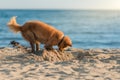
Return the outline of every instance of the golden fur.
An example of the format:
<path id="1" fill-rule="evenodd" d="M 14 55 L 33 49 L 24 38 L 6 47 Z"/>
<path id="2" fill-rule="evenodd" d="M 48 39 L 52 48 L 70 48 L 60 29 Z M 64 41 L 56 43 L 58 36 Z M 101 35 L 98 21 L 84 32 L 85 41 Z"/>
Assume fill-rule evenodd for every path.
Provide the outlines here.
<path id="1" fill-rule="evenodd" d="M 7 24 L 12 31 L 16 33 L 18 32 L 22 32 L 21 33 L 24 39 L 28 41 L 30 43 L 32 50 L 32 52 L 35 52 L 35 43 L 36 45 L 36 51 L 39 50 L 39 44 L 42 43 L 46 45 L 44 47 L 49 50 L 53 49 L 52 46 L 56 45 L 58 46 L 60 51 L 63 51 L 65 47 L 66 48 L 68 46 L 72 46 L 72 43 L 69 37 L 68 36 L 64 36 L 64 33 L 47 24 L 40 21 L 29 21 L 25 23 L 25 24 L 21 26 L 22 25 L 17 24 L 16 19 L 16 17 L 12 17 L 8 23 L 9 24 Z"/>

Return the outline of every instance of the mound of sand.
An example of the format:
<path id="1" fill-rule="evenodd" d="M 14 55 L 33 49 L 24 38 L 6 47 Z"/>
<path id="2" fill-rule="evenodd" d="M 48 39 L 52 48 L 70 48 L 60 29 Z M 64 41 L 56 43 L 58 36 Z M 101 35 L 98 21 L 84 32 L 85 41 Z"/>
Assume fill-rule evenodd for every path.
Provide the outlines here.
<path id="1" fill-rule="evenodd" d="M 0 58 L 3 59 L 1 58 L 5 59 L 9 57 L 12 57 L 13 56 L 17 58 L 18 57 L 24 58 L 24 57 L 29 60 L 42 61 L 58 62 L 63 61 L 68 61 L 76 59 L 80 59 L 84 57 L 86 54 L 86 56 L 90 54 L 89 53 L 85 53 L 85 51 L 82 51 L 80 50 L 77 52 L 69 50 L 62 52 L 56 50 L 48 51 L 44 49 L 41 50 L 35 53 L 34 54 L 29 52 L 30 50 L 29 49 L 17 48 L 4 48 L 0 50 Z"/>

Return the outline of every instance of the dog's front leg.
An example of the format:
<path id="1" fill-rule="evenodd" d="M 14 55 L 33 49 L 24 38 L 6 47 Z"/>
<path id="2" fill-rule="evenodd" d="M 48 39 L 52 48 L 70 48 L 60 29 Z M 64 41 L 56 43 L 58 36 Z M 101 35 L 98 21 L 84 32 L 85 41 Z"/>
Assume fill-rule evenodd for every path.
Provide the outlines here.
<path id="1" fill-rule="evenodd" d="M 64 49 L 63 48 L 59 48 L 60 53 L 61 52 L 64 52 Z"/>
<path id="2" fill-rule="evenodd" d="M 32 48 L 32 52 L 35 53 L 35 48 L 34 43 L 30 42 L 31 48 Z"/>

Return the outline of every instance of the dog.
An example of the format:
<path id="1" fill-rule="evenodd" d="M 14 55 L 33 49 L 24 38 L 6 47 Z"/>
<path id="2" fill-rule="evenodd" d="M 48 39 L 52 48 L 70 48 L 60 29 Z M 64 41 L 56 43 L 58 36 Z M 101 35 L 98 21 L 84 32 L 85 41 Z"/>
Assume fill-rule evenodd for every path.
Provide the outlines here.
<path id="1" fill-rule="evenodd" d="M 45 49 L 49 50 L 53 50 L 53 46 L 57 45 L 59 50 L 60 51 L 64 51 L 65 48 L 69 46 L 70 47 L 72 46 L 72 42 L 70 38 L 67 36 L 65 36 L 63 32 L 59 30 L 56 29 L 50 25 L 47 24 L 41 21 L 29 21 L 22 25 L 22 26 L 17 23 L 16 20 L 16 16 L 13 16 L 10 20 L 7 25 L 8 25 L 8 26 L 13 32 L 18 33 L 16 32 L 21 32 L 22 37 L 27 41 L 30 43 L 32 50 L 33 54 L 34 52 L 39 50 L 39 47 L 40 43 L 45 44 L 44 47 Z"/>

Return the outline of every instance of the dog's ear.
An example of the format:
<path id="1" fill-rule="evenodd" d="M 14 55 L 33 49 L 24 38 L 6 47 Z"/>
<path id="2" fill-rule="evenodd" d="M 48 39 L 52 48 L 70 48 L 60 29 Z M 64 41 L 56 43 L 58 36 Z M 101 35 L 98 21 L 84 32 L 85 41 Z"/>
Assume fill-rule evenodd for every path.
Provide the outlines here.
<path id="1" fill-rule="evenodd" d="M 59 46 L 59 50 L 63 50 L 61 51 L 65 50 L 63 49 L 69 46 L 72 47 L 72 42 L 68 36 L 65 36 L 60 45 Z"/>
<path id="2" fill-rule="evenodd" d="M 7 24 L 8 25 L 17 24 L 16 21 L 16 17 L 18 16 L 13 16 Z"/>

